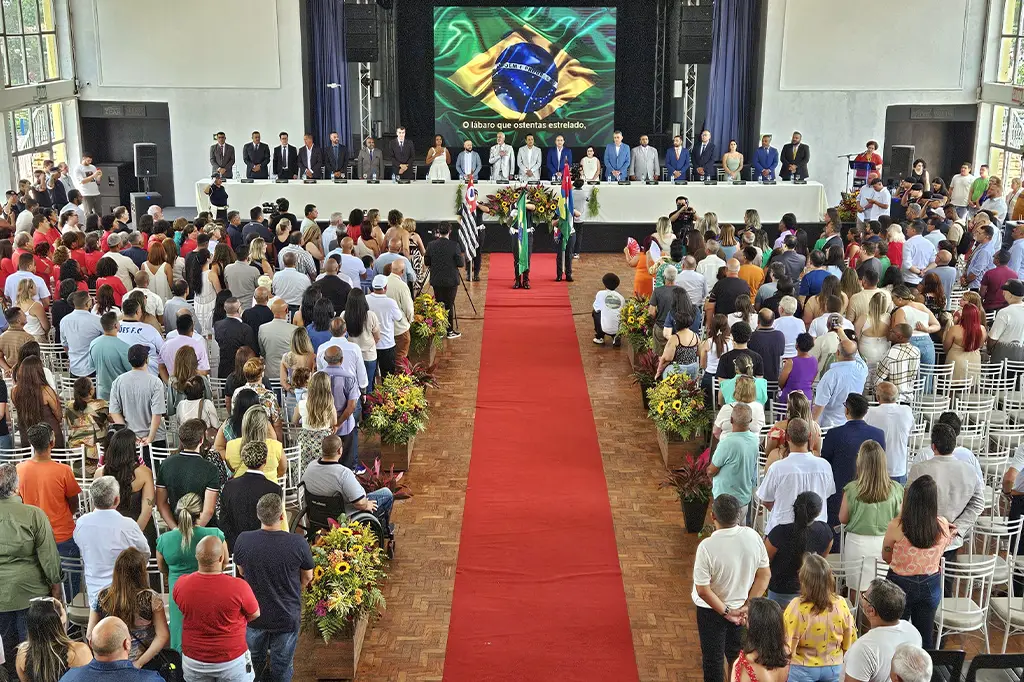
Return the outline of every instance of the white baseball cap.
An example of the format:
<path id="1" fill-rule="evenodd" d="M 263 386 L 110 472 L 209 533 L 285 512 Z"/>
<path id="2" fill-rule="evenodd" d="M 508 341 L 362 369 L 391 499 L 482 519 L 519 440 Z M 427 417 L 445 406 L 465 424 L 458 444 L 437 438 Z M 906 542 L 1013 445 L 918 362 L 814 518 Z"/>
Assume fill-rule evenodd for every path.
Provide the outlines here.
<path id="1" fill-rule="evenodd" d="M 384 290 L 387 286 L 388 278 L 381 274 L 377 274 L 379 275 L 375 275 L 372 281 L 372 288 L 375 290 Z"/>

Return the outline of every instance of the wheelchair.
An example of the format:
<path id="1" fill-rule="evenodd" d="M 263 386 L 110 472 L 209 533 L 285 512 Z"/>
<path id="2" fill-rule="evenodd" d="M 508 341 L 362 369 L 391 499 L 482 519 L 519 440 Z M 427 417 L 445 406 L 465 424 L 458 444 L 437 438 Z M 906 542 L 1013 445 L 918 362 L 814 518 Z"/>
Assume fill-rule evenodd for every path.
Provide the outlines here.
<path id="1" fill-rule="evenodd" d="M 299 492 L 299 512 L 292 517 L 291 531 L 295 532 L 298 528 L 305 528 L 308 543 L 313 543 L 318 532 L 330 528 L 329 519 L 339 520 L 346 519 L 362 523 L 370 527 L 377 539 L 379 546 L 385 549 L 388 559 L 393 559 L 396 547 L 393 528 L 386 528 L 381 519 L 376 514 L 366 511 L 357 511 L 346 515 L 344 499 L 339 495 L 331 496 L 317 496 L 309 493 L 301 483 L 298 488 Z"/>

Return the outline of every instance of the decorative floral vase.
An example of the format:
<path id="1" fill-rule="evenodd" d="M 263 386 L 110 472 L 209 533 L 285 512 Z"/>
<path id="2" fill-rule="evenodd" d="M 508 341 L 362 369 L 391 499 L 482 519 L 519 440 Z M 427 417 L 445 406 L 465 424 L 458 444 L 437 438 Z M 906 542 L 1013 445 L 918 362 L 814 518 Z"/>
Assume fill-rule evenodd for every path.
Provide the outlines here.
<path id="1" fill-rule="evenodd" d="M 339 636 L 326 643 L 315 631 L 304 628 L 300 633 L 294 659 L 294 675 L 296 680 L 306 681 L 313 680 L 355 680 L 361 650 L 368 625 L 367 618 L 361 618 L 357 623 L 351 635 L 347 637 Z"/>

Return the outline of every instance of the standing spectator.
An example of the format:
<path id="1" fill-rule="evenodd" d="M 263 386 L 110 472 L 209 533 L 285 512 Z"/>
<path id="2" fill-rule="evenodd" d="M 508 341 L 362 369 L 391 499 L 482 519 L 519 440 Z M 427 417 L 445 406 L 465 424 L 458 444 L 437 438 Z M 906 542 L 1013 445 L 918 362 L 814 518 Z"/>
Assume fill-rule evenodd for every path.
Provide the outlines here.
<path id="1" fill-rule="evenodd" d="M 179 312 L 186 310 L 197 322 L 197 331 L 202 335 L 205 330 L 200 326 L 198 326 L 198 318 L 192 304 L 187 301 L 185 297 L 188 291 L 188 283 L 182 279 L 178 279 L 173 282 L 171 289 L 172 296 L 165 301 L 163 318 L 164 330 L 169 332 L 175 329 Z M 173 239 L 169 241 L 173 245 Z"/>
<path id="2" fill-rule="evenodd" d="M 747 345 L 752 335 L 752 330 L 747 322 L 742 321 L 734 323 L 731 327 L 731 336 L 733 343 L 732 349 L 723 354 L 720 358 L 716 375 L 719 380 L 726 379 L 731 379 L 736 376 L 735 361 L 739 356 L 747 356 L 751 361 L 754 377 L 764 377 L 763 361 L 760 355 L 749 349 Z"/>
<path id="3" fill-rule="evenodd" d="M 782 357 L 786 359 L 797 356 L 796 342 L 798 337 L 806 332 L 806 326 L 801 319 L 794 314 L 798 311 L 798 303 L 795 297 L 786 295 L 780 298 L 778 304 L 779 317 L 773 322 L 773 328 L 782 332 L 785 338 L 785 347 Z M 792 283 L 787 281 L 786 285 L 792 289 Z M 783 285 L 780 281 L 780 290 Z M 766 307 L 770 309 L 766 302 Z"/>
<path id="4" fill-rule="evenodd" d="M 746 525 L 749 516 L 748 509 L 757 473 L 756 469 L 759 444 L 758 435 L 750 431 L 751 413 L 750 407 L 743 403 L 736 403 L 731 410 L 731 430 L 723 434 L 708 467 L 708 473 L 712 480 L 712 493 L 715 498 L 725 493 L 734 496 L 741 506 L 740 515 L 740 523 Z"/>
<path id="5" fill-rule="evenodd" d="M 135 520 L 121 515 L 118 509 L 120 498 L 118 481 L 111 476 L 100 476 L 91 484 L 90 493 L 94 509 L 78 519 L 73 536 L 81 552 L 87 594 L 90 606 L 95 606 L 101 590 L 111 584 L 116 559 L 123 550 L 133 546 L 148 558 L 150 550 L 145 536 Z"/>
<path id="6" fill-rule="evenodd" d="M 118 337 L 119 325 L 117 314 L 112 311 L 104 314 L 100 319 L 103 334 L 89 342 L 89 357 L 96 374 L 96 391 L 97 397 L 103 400 L 108 400 L 113 382 L 118 376 L 131 371 L 132 367 L 128 360 L 128 353 L 130 346 Z"/>
<path id="7" fill-rule="evenodd" d="M 889 579 L 875 578 L 870 582 L 860 600 L 860 607 L 870 626 L 869 631 L 857 640 L 849 649 L 844 662 L 842 679 L 852 682 L 889 682 L 891 666 L 896 649 L 905 645 L 920 647 L 922 642 L 920 633 L 908 622 L 900 619 L 904 610 L 906 598 L 903 590 Z M 924 679 L 929 681 L 930 675 Z"/>
<path id="8" fill-rule="evenodd" d="M 50 597 L 34 599 L 27 610 L 27 640 L 18 647 L 15 663 L 18 678 L 27 682 L 58 682 L 69 670 L 87 665 L 93 658 L 88 644 L 71 640 L 67 633 L 67 613 L 62 601 Z"/>
<path id="9" fill-rule="evenodd" d="M 663 353 L 666 340 L 664 334 L 659 333 L 659 330 L 665 327 L 665 322 L 667 317 L 673 309 L 675 296 L 677 271 L 674 266 L 668 265 L 663 272 L 664 285 L 654 288 L 647 308 L 649 317 L 654 320 L 654 332 L 653 336 L 654 352 L 659 356 Z"/>
<path id="10" fill-rule="evenodd" d="M 60 557 L 75 558 L 81 556 L 73 536 L 75 531 L 74 515 L 78 513 L 81 489 L 70 466 L 51 460 L 51 450 L 54 445 L 54 431 L 48 424 L 40 423 L 28 427 L 28 443 L 32 449 L 32 458 L 17 465 L 19 483 L 18 492 L 24 503 L 37 507 L 43 510 L 50 522 Z M 71 581 L 72 593 L 77 593 L 78 581 Z"/>
<path id="11" fill-rule="evenodd" d="M 90 343 L 104 334 L 103 328 L 99 317 L 89 311 L 92 302 L 88 292 L 76 291 L 69 300 L 75 309 L 60 321 L 60 334 L 64 348 L 68 352 L 70 373 L 72 377 L 94 376 L 96 370 L 90 355 Z"/>
<path id="12" fill-rule="evenodd" d="M 739 682 L 788 682 L 790 656 L 786 640 L 782 609 L 773 601 L 760 597 L 749 599 L 746 627 L 743 644 L 736 662 L 733 666 L 729 679 Z"/>
<path id="13" fill-rule="evenodd" d="M 191 347 L 195 353 L 198 363 L 198 374 L 209 375 L 210 371 L 210 363 L 205 340 L 195 332 L 195 319 L 191 314 L 179 312 L 176 321 L 176 327 L 177 335 L 167 339 L 159 353 L 160 362 L 166 369 L 167 374 L 174 375 L 176 355 L 182 347 Z"/>
<path id="14" fill-rule="evenodd" d="M 831 468 L 828 462 L 811 454 L 808 450 L 810 427 L 806 420 L 795 418 L 789 420 L 787 428 L 789 455 L 773 464 L 767 471 L 756 493 L 757 497 L 771 513 L 765 529 L 768 534 L 776 525 L 794 522 L 793 504 L 800 493 L 810 491 L 817 493 L 822 500 L 828 499 L 836 491 Z M 827 523 L 827 514 L 822 510 L 816 519 Z"/>
<path id="15" fill-rule="evenodd" d="M 13 463 L 0 464 L 0 537 L 5 538 L 0 548 L 0 642 L 5 660 L 14 661 L 17 645 L 28 637 L 28 613 L 31 602 L 37 598 L 49 596 L 58 599 L 63 597 L 60 559 L 49 520 L 41 509 L 23 502 L 18 493 L 19 484 L 17 470 Z"/>
<path id="16" fill-rule="evenodd" d="M 255 354 L 259 349 L 256 338 L 251 327 L 243 322 L 241 314 L 241 301 L 247 299 L 240 299 L 233 296 L 225 300 L 224 307 L 226 318 L 214 323 L 214 334 L 219 350 L 220 359 L 217 376 L 221 378 L 225 378 L 232 373 L 234 363 L 238 350 L 243 347 L 251 348 Z M 250 270 L 246 264 L 242 265 Z"/>
<path id="17" fill-rule="evenodd" d="M 378 274 L 373 280 L 373 292 L 366 296 L 366 303 L 370 311 L 374 313 L 379 323 L 380 337 L 376 342 L 377 360 L 382 378 L 394 373 L 396 369 L 395 359 L 396 355 L 395 324 L 402 319 L 402 313 L 396 302 L 386 295 L 387 287 L 387 277 Z M 449 318 L 449 329 L 453 321 Z M 448 338 L 454 338 L 451 331 Z"/>
<path id="18" fill-rule="evenodd" d="M 53 432 L 56 448 L 65 448 L 65 440 L 62 427 L 63 413 L 59 396 L 54 387 L 48 382 L 49 377 L 40 357 L 38 344 L 32 342 L 36 354 L 30 356 L 28 344 L 20 350 L 21 360 L 12 373 L 16 384 L 11 392 L 11 398 L 18 416 L 18 430 L 22 443 L 28 443 L 28 428 L 33 425 L 44 423 L 49 425 Z"/>
<path id="19" fill-rule="evenodd" d="M 273 278 L 273 293 L 284 301 L 293 313 L 299 310 L 303 294 L 310 285 L 310 278 L 296 269 L 297 257 L 296 253 L 285 253 L 282 259 L 283 269 L 278 271 Z"/>
<path id="20" fill-rule="evenodd" d="M 793 682 L 838 682 L 845 654 L 857 638 L 856 625 L 845 598 L 836 593 L 833 575 L 829 563 L 820 555 L 808 554 L 804 559 L 799 575 L 800 593 L 785 610 L 784 621 L 792 655 L 790 677 Z"/>
<path id="21" fill-rule="evenodd" d="M 152 555 L 155 549 L 156 529 L 153 519 L 153 510 L 156 499 L 152 469 L 139 463 L 134 433 L 126 429 L 121 429 L 110 434 L 108 447 L 104 451 L 104 465 L 96 469 L 96 477 L 111 476 L 117 480 L 121 494 L 117 509 L 119 513 L 136 521 L 146 537 Z"/>
<path id="22" fill-rule="evenodd" d="M 245 532 L 238 536 L 234 551 L 235 560 L 240 572 L 253 591 L 260 606 L 260 616 L 248 624 L 246 636 L 248 647 L 252 654 L 254 672 L 262 678 L 269 659 L 269 679 L 291 682 L 294 654 L 300 627 L 301 603 L 301 592 L 312 580 L 314 564 L 310 548 L 303 536 L 288 532 L 286 527 L 283 500 L 279 494 L 269 492 L 257 501 L 256 512 L 260 525 L 258 529 Z"/>
<path id="23" fill-rule="evenodd" d="M 260 607 L 252 590 L 244 580 L 223 573 L 223 561 L 224 551 L 221 540 L 215 537 L 204 537 L 196 546 L 197 572 L 179 577 L 171 595 L 183 614 L 181 649 L 185 679 L 197 682 L 208 679 L 252 680 L 251 664 L 246 637 L 246 625 L 260 616 Z"/>
<path id="24" fill-rule="evenodd" d="M 922 356 L 920 350 L 908 341 L 912 338 L 911 325 L 904 323 L 890 325 L 889 338 L 892 344 L 886 354 L 877 364 L 874 379 L 877 385 L 883 382 L 888 382 L 894 385 L 898 391 L 900 398 L 909 402 L 913 397 L 915 392 L 915 384 L 920 371 Z M 926 336 L 929 343 L 931 338 Z"/>
<path id="25" fill-rule="evenodd" d="M 459 269 L 465 265 L 464 256 L 460 247 L 454 240 L 450 239 L 451 223 L 444 220 L 438 228 L 438 238 L 431 242 L 426 251 L 424 261 L 430 272 L 430 282 L 437 300 L 444 305 L 448 315 L 448 338 L 458 338 L 462 335 L 457 330 L 455 304 L 460 277 Z M 523 279 L 525 288 L 529 288 L 528 270 Z M 367 298 L 371 308 L 380 315 L 380 311 L 369 301 L 372 296 Z M 382 338 L 384 334 L 383 329 L 387 324 L 381 318 Z M 377 280 L 375 276 L 373 286 L 376 294 Z M 567 279 L 572 282 L 571 273 Z"/>
<path id="26" fill-rule="evenodd" d="M 144 444 L 149 444 L 159 447 L 166 447 L 165 427 L 162 419 L 166 412 L 166 387 L 159 379 L 151 374 L 148 368 L 149 348 L 142 344 L 135 344 L 129 349 L 128 356 L 132 371 L 120 376 L 113 381 L 110 394 L 110 414 L 113 422 L 127 425 Z"/>
<path id="27" fill-rule="evenodd" d="M 293 336 L 298 327 L 286 320 L 289 310 L 288 304 L 279 299 L 274 301 L 271 307 L 274 319 L 259 326 L 257 336 L 262 354 L 266 364 L 266 376 L 270 379 L 279 379 L 281 359 L 290 349 Z M 258 305 L 247 312 L 252 313 L 262 306 Z M 257 304 L 259 300 L 259 290 L 257 290 Z"/>
<path id="28" fill-rule="evenodd" d="M 842 491 L 847 484 L 856 478 L 857 459 L 862 444 L 869 441 L 875 441 L 884 449 L 886 445 L 885 433 L 879 428 L 869 425 L 864 421 L 869 405 L 867 400 L 861 393 L 850 393 L 844 402 L 846 422 L 831 429 L 823 438 L 822 457 L 831 467 L 835 490 L 833 495 L 827 499 L 828 523 L 835 529 L 838 525 L 838 518 L 842 500 Z"/>
<path id="29" fill-rule="evenodd" d="M 765 307 L 758 312 L 758 325 L 751 335 L 748 345 L 749 350 L 761 357 L 763 368 L 763 375 L 766 380 L 772 382 L 778 382 L 783 358 L 786 347 L 786 337 L 783 332 L 774 328 L 775 316 L 773 312 Z"/>
<path id="30" fill-rule="evenodd" d="M 794 522 L 776 525 L 767 536 L 765 543 L 767 552 L 771 562 L 771 577 L 768 588 L 768 598 L 777 603 L 784 609 L 799 596 L 800 588 L 799 573 L 803 564 L 804 557 L 808 552 L 824 556 L 828 555 L 833 544 L 833 533 L 828 525 L 817 519 L 822 510 L 823 501 L 816 493 L 808 491 L 799 494 L 793 504 Z"/>
<path id="31" fill-rule="evenodd" d="M 200 503 L 196 514 L 198 526 L 207 526 L 213 519 L 220 490 L 220 475 L 217 467 L 202 456 L 198 451 L 205 438 L 206 424 L 198 419 L 192 419 L 179 426 L 180 451 L 167 458 L 157 470 L 156 489 L 157 508 L 167 527 L 172 529 L 176 527 L 181 514 L 178 510 L 180 499 L 189 493 L 195 494 Z"/>
<path id="32" fill-rule="evenodd" d="M 902 485 L 906 483 L 908 466 L 908 451 L 910 435 L 914 425 L 914 416 L 911 406 L 897 403 L 899 391 L 893 383 L 883 382 L 875 386 L 875 394 L 880 404 L 869 408 L 864 419 L 866 424 L 879 428 L 884 432 L 885 440 L 881 442 L 886 454 L 888 475 Z"/>
<path id="33" fill-rule="evenodd" d="M 343 464 L 360 474 L 363 467 L 358 460 L 358 431 L 356 427 L 354 415 L 359 392 L 356 378 L 342 366 L 342 352 L 340 348 L 329 348 L 324 355 L 327 366 L 323 371 L 330 379 L 335 409 L 338 415 L 338 434 L 343 441 L 345 455 Z"/>
<path id="34" fill-rule="evenodd" d="M 963 545 L 965 538 L 969 537 L 979 516 L 984 509 L 984 486 L 970 465 L 952 456 L 956 443 L 956 436 L 952 426 L 938 422 L 932 429 L 931 439 L 933 458 L 915 463 L 909 473 L 908 481 L 912 484 L 918 477 L 929 476 L 940 492 L 937 497 L 938 515 L 950 520 L 954 529 L 949 540 L 945 555 L 947 562 L 956 561 L 957 550 Z"/>
<path id="35" fill-rule="evenodd" d="M 867 366 L 858 354 L 856 342 L 850 339 L 840 325 L 834 329 L 840 340 L 836 358 L 821 378 L 814 394 L 813 418 L 823 427 L 837 426 L 846 422 L 845 405 L 847 397 L 852 393 L 862 394 L 867 376 Z"/>
<path id="36" fill-rule="evenodd" d="M 737 311 L 736 299 L 740 295 L 750 295 L 750 289 L 748 283 L 739 277 L 740 264 L 738 260 L 730 258 L 726 266 L 726 276 L 715 283 L 711 290 L 708 301 L 704 304 L 705 318 L 705 323 L 708 327 L 714 315 L 719 314 L 729 315 Z"/>
<path id="37" fill-rule="evenodd" d="M 749 599 L 764 593 L 770 576 L 769 559 L 760 535 L 754 530 L 739 525 L 742 506 L 733 495 L 723 494 L 712 502 L 712 518 L 716 530 L 698 545 L 694 562 L 692 599 L 697 608 L 697 626 L 701 647 L 704 682 L 723 682 L 723 657 L 731 667 L 739 655 L 742 626 Z"/>
<path id="38" fill-rule="evenodd" d="M 245 444 L 241 449 L 241 459 L 246 468 L 245 473 L 226 482 L 223 488 L 221 498 L 221 512 L 218 525 L 224 533 L 230 551 L 234 552 L 236 539 L 241 532 L 257 530 L 261 526 L 257 513 L 257 504 L 267 494 L 282 495 L 282 490 L 280 485 L 267 479 L 262 470 L 266 464 L 268 453 L 266 442 L 252 441 Z"/>
<path id="39" fill-rule="evenodd" d="M 1007 306 L 997 312 L 988 337 L 988 346 L 990 353 L 990 362 L 999 363 L 1005 360 L 1024 361 L 1024 343 L 1020 340 L 1024 339 L 1024 282 L 1018 279 L 1009 281 L 1002 286 L 1003 295 L 1007 302 Z M 0 345 L 7 333 L 6 331 L 0 338 Z"/>
<path id="40" fill-rule="evenodd" d="M 935 613 L 942 597 L 940 561 L 956 530 L 944 517 L 939 515 L 936 481 L 928 474 L 913 478 L 907 490 L 901 514 L 891 521 L 884 536 L 882 557 L 889 565 L 888 579 L 901 588 L 907 594 L 902 619 L 911 621 L 921 635 L 923 647 L 932 650 L 934 641 L 933 632 Z"/>
<path id="41" fill-rule="evenodd" d="M 162 682 L 163 678 L 158 672 L 151 670 L 137 669 L 129 657 L 132 648 L 133 636 L 124 622 L 115 617 L 107 617 L 97 623 L 90 639 L 94 659 L 85 666 L 71 669 L 61 679 L 65 682 L 95 682 L 100 679 L 116 679 L 122 682 Z"/>

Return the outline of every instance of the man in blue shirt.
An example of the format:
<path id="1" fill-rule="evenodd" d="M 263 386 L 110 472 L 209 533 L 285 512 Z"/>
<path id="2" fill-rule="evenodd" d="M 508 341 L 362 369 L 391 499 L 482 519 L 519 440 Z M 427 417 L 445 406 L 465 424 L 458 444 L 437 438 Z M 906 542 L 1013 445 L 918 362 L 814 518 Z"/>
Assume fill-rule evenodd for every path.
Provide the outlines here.
<path id="1" fill-rule="evenodd" d="M 129 659 L 132 638 L 126 624 L 118 617 L 108 617 L 101 620 L 93 629 L 90 641 L 94 658 L 88 665 L 69 669 L 61 678 L 61 682 L 163 682 L 163 679 L 157 671 L 137 669 Z"/>
<path id="2" fill-rule="evenodd" d="M 976 291 L 980 289 L 982 279 L 986 272 L 995 267 L 994 258 L 999 246 L 994 240 L 995 229 L 991 224 L 986 223 L 975 228 L 974 233 L 976 244 L 967 266 L 964 281 L 969 288 Z"/>
<path id="3" fill-rule="evenodd" d="M 863 392 L 868 373 L 867 366 L 858 353 L 856 343 L 840 325 L 828 329 L 836 332 L 840 340 L 836 359 L 821 378 L 814 394 L 812 416 L 823 427 L 830 427 L 842 425 L 847 421 L 845 406 L 846 399 L 850 394 Z"/>
<path id="4" fill-rule="evenodd" d="M 869 440 L 875 441 L 885 448 L 885 435 L 882 429 L 869 425 L 864 421 L 869 405 L 867 400 L 860 392 L 848 394 L 844 402 L 846 423 L 830 429 L 823 439 L 822 458 L 832 466 L 836 492 L 827 499 L 828 524 L 834 528 L 839 525 L 839 512 L 841 505 L 844 486 L 856 478 L 856 463 L 861 444 Z"/>
<path id="5" fill-rule="evenodd" d="M 768 181 L 775 180 L 775 174 L 779 161 L 778 151 L 770 146 L 772 135 L 763 135 L 761 139 L 761 145 L 755 153 L 753 163 L 754 172 L 756 177 L 759 181 Z"/>
<path id="6" fill-rule="evenodd" d="M 1008 267 L 1012 270 L 1017 273 L 1018 278 L 1024 277 L 1024 223 L 1017 223 L 1013 227 L 1011 232 L 1012 244 L 1010 248 L 1010 260 Z"/>
<path id="7" fill-rule="evenodd" d="M 824 253 L 818 250 L 813 250 L 810 255 L 810 262 L 812 269 L 805 273 L 800 280 L 800 284 L 799 295 L 801 304 L 805 303 L 807 299 L 820 293 L 823 281 L 830 274 L 825 267 L 825 258 Z"/>

